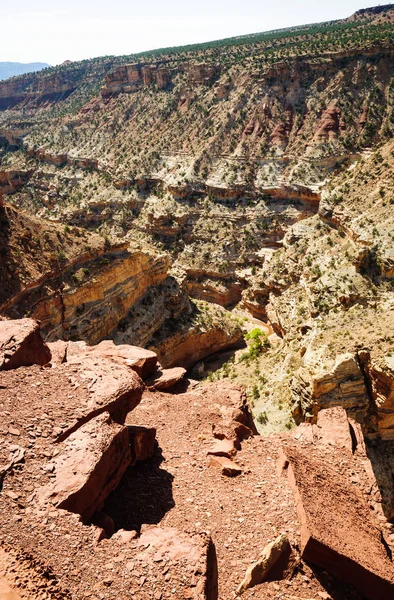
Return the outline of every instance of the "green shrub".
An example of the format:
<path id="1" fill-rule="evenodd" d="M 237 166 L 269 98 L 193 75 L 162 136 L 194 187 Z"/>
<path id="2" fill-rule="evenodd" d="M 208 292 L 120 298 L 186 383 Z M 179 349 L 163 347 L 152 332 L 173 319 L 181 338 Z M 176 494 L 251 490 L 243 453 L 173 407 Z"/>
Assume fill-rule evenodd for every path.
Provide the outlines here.
<path id="1" fill-rule="evenodd" d="M 240 361 L 248 361 L 251 359 L 256 359 L 262 352 L 270 347 L 270 343 L 265 333 L 259 328 L 255 328 L 245 335 L 245 338 L 249 341 L 251 341 L 247 351 L 240 356 Z"/>
<path id="2" fill-rule="evenodd" d="M 268 420 L 268 417 L 266 411 L 262 411 L 257 415 L 256 419 L 259 423 L 263 425 L 267 424 Z"/>

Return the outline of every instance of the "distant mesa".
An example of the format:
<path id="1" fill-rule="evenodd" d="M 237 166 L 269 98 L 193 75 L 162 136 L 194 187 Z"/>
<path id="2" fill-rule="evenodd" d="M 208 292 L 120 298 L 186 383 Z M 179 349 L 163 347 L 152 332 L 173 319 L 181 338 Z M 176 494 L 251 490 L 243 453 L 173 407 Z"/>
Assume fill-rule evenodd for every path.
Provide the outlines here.
<path id="1" fill-rule="evenodd" d="M 38 62 L 30 63 L 4 62 L 0 62 L 0 80 L 4 80 L 14 76 L 22 75 L 27 73 L 36 72 L 41 70 L 50 66 L 49 64 L 45 63 Z"/>

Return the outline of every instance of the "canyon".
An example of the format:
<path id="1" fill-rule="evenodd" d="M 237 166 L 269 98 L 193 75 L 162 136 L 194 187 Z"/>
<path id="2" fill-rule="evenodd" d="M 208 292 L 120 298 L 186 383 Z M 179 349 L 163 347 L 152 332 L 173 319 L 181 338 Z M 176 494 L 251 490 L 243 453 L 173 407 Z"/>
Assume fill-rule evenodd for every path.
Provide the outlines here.
<path id="1" fill-rule="evenodd" d="M 0 82 L 0 502 L 4 519 L 0 541 L 0 589 L 23 599 L 104 598 L 227 600 L 242 594 L 245 598 L 388 599 L 393 593 L 394 445 L 394 141 L 393 5 L 364 9 L 343 20 L 122 57 L 105 57 L 57 66 Z"/>

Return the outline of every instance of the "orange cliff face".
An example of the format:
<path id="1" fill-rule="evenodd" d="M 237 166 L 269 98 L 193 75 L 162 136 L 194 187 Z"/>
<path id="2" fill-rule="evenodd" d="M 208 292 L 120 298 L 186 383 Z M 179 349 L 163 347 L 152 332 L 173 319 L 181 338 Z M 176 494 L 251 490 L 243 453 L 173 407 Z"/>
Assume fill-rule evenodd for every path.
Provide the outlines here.
<path id="1" fill-rule="evenodd" d="M 136 64 L 124 65 L 119 67 L 105 76 L 105 84 L 101 91 L 101 95 L 105 98 L 120 93 L 127 93 L 134 92 L 143 87 L 150 85 L 154 83 L 160 89 L 165 89 L 171 84 L 171 77 L 169 69 L 152 64 L 146 64 L 134 63 Z"/>
<path id="2" fill-rule="evenodd" d="M 221 70 L 216 66 L 203 63 L 181 63 L 177 66 L 170 68 L 158 62 L 157 64 L 153 63 L 146 64 L 140 63 L 128 64 L 118 67 L 106 75 L 104 86 L 101 91 L 102 98 L 104 98 L 121 93 L 129 93 L 134 92 L 144 87 L 155 84 L 158 89 L 166 89 L 171 85 L 173 75 L 179 72 L 186 72 L 188 84 L 192 86 L 201 85 L 211 85 Z"/>

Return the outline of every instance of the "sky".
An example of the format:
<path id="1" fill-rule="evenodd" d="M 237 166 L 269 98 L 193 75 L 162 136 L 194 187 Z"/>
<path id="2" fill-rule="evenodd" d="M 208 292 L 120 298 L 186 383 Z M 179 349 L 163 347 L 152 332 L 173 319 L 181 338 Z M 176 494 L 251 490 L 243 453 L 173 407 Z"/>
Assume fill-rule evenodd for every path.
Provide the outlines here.
<path id="1" fill-rule="evenodd" d="M 145 2 L 132 0 L 68 0 L 60 3 L 53 0 L 2 0 L 0 4 L 1 35 L 0 40 L 0 61 L 27 62 L 44 62 L 55 65 L 67 60 L 77 60 L 107 55 L 122 55 L 157 48 L 201 42 L 239 35 L 347 17 L 357 10 L 378 4 L 372 0 L 331 0 L 327 2 L 312 0 L 201 0 L 194 2 L 183 0 L 150 0 Z"/>

